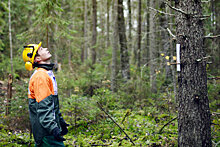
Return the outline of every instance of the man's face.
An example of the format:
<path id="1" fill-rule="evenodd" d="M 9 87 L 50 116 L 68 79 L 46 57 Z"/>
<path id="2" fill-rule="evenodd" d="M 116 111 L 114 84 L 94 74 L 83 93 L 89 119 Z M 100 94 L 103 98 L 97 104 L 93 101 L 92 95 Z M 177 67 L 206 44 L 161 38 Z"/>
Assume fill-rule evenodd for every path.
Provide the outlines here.
<path id="1" fill-rule="evenodd" d="M 48 50 L 48 48 L 44 48 L 40 47 L 38 50 L 38 53 L 42 61 L 45 61 L 51 58 L 52 56 Z"/>

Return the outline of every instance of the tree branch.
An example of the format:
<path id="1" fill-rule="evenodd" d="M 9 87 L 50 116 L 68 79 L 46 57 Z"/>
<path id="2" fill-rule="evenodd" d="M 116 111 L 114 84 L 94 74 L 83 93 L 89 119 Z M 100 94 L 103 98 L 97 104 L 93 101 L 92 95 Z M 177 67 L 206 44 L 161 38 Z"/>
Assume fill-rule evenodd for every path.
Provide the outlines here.
<path id="1" fill-rule="evenodd" d="M 220 113 L 214 112 L 211 113 L 214 115 L 220 115 Z M 220 79 L 220 77 L 217 78 Z"/>
<path id="2" fill-rule="evenodd" d="M 205 36 L 205 38 L 210 39 L 219 38 L 220 37 L 220 33 L 219 35 L 211 36 L 210 37 L 210 33 L 209 35 Z"/>
<path id="3" fill-rule="evenodd" d="M 168 27 L 167 30 L 171 36 L 175 39 L 176 39 L 176 37 L 171 31 Z"/>
<path id="4" fill-rule="evenodd" d="M 182 10 L 177 8 L 173 7 L 166 2 L 163 2 L 172 9 L 183 14 L 188 15 L 189 15 L 189 14 Z"/>
<path id="5" fill-rule="evenodd" d="M 196 15 L 192 17 L 197 18 L 205 19 L 209 17 L 211 17 L 211 15 Z"/>
<path id="6" fill-rule="evenodd" d="M 205 1 L 200 1 L 203 3 L 209 3 L 211 1 L 209 0 Z"/>
<path id="7" fill-rule="evenodd" d="M 169 124 L 173 121 L 177 119 L 177 117 L 174 118 L 168 122 L 159 130 L 159 134 L 162 132 L 163 128 Z"/>
<path id="8" fill-rule="evenodd" d="M 148 7 L 151 9 L 159 13 L 167 15 L 174 16 L 174 14 L 167 13 L 156 9 L 151 7 Z"/>
<path id="9" fill-rule="evenodd" d="M 116 121 L 115 123 L 115 121 L 103 108 L 99 102 L 97 102 L 99 108 L 112 120 L 121 130 L 126 136 L 128 139 L 129 137 L 130 142 L 134 145 L 135 145 L 133 141 L 132 140 L 128 135 L 120 126 Z"/>
<path id="10" fill-rule="evenodd" d="M 172 6 L 166 2 L 164 2 L 166 5 L 172 9 L 185 15 L 192 15 L 194 19 L 195 18 L 200 18 L 202 20 L 207 18 L 211 16 L 212 15 L 199 15 L 188 13 L 180 9 L 176 8 Z"/>

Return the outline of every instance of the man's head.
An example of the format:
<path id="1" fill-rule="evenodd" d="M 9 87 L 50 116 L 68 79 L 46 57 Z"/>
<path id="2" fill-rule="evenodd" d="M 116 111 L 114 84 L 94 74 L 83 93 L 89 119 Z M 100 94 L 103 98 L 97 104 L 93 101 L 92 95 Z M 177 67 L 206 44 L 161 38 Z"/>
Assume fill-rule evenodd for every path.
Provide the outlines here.
<path id="1" fill-rule="evenodd" d="M 34 62 L 40 64 L 50 64 L 50 59 L 52 56 L 48 50 L 48 48 L 39 47 L 39 48 L 35 57 Z"/>
<path id="2" fill-rule="evenodd" d="M 31 70 L 33 70 L 33 65 L 34 63 L 41 64 L 48 64 L 50 63 L 50 59 L 52 55 L 50 53 L 47 48 L 42 48 L 41 45 L 42 43 L 41 42 L 38 44 L 30 44 L 26 46 L 24 46 L 23 57 L 24 63 L 25 61 L 25 68 L 30 71 Z"/>

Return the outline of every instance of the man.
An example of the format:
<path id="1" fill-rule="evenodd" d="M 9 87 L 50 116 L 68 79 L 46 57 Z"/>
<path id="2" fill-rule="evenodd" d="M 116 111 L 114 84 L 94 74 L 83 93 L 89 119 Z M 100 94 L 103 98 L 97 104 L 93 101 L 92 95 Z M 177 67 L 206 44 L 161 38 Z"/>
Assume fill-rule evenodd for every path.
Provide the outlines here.
<path id="1" fill-rule="evenodd" d="M 64 120 L 61 115 L 59 108 L 59 104 L 57 88 L 57 84 L 54 75 L 52 71 L 54 64 L 51 64 L 50 59 L 52 56 L 47 48 L 41 47 L 41 42 L 38 44 L 30 44 L 24 47 L 23 55 L 23 59 L 25 63 L 25 68 L 29 71 L 36 67 L 37 68 L 32 75 L 30 79 L 28 91 L 29 104 L 30 120 L 35 141 L 35 146 L 40 147 L 49 146 L 60 147 L 58 146 L 64 146 L 63 140 L 64 141 L 66 140 L 62 136 L 68 133 L 67 127 L 68 125 Z"/>

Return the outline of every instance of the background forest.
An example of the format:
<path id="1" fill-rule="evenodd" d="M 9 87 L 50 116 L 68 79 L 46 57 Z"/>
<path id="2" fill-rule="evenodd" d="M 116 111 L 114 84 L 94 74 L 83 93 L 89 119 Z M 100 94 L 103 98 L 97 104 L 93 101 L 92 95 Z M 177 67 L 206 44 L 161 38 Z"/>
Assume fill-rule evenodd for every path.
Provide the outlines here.
<path id="1" fill-rule="evenodd" d="M 34 141 L 30 133 L 27 91 L 29 79 L 33 72 L 26 71 L 22 57 L 23 45 L 42 42 L 42 46 L 48 48 L 53 55 L 52 61 L 56 64 L 55 75 L 58 83 L 58 87 L 61 111 L 66 121 L 70 124 L 69 132 L 66 136 L 65 146 L 130 146 L 134 144 L 138 146 L 178 146 L 178 123 L 177 119 L 178 111 L 178 78 L 180 71 L 177 72 L 176 62 L 177 26 L 176 21 L 178 11 L 175 7 L 178 0 L 173 1 L 169 0 L 64 0 L 1 0 L 0 5 L 0 130 L 0 146 L 34 146 Z M 204 49 L 207 55 L 201 60 L 206 60 L 207 82 L 207 89 L 211 118 L 211 129 L 212 145 L 217 147 L 220 143 L 220 120 L 219 115 L 220 79 L 220 0 L 198 0 L 202 7 L 204 34 Z M 127 135 L 101 110 L 99 104 L 121 127 Z"/>

